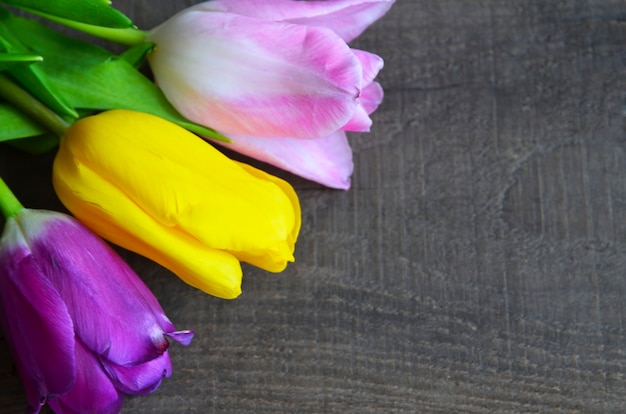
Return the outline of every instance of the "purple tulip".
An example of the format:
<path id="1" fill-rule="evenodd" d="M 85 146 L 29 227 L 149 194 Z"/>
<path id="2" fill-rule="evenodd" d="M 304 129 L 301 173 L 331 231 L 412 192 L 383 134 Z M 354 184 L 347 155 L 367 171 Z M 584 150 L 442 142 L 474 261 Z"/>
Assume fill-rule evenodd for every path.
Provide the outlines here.
<path id="1" fill-rule="evenodd" d="M 15 357 L 18 370 L 25 387 L 30 413 L 38 413 L 46 402 L 57 413 L 119 413 L 125 394 L 142 395 L 156 390 L 163 378 L 171 376 L 172 369 L 168 351 L 168 337 L 186 346 L 192 340 L 193 332 L 176 330 L 151 292 L 125 262 L 105 243 L 70 216 L 55 212 L 22 208 L 7 219 L 0 243 L 0 323 L 8 343 Z"/>
<path id="2" fill-rule="evenodd" d="M 348 189 L 353 168 L 352 153 L 344 131 L 369 131 L 372 122 L 369 116 L 382 102 L 383 89 L 374 79 L 383 65 L 383 60 L 375 54 L 350 48 L 347 44 L 388 11 L 395 0 L 337 0 L 315 1 L 275 0 L 212 0 L 184 10 L 150 32 L 147 39 L 157 45 L 148 57 L 155 79 L 173 105 L 185 116 L 195 122 L 216 129 L 233 140 L 229 148 L 330 187 Z"/>

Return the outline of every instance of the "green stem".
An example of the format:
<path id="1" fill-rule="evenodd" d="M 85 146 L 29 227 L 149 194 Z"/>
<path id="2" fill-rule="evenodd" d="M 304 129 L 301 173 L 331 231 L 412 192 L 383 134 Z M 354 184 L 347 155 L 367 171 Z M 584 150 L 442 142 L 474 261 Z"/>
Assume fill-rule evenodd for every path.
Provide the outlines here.
<path id="1" fill-rule="evenodd" d="M 2 179 L 0 176 L 0 210 L 6 219 L 16 216 L 20 210 L 24 208 L 22 205 Z"/>
<path id="2" fill-rule="evenodd" d="M 117 43 L 129 46 L 133 46 L 142 43 L 146 41 L 147 32 L 138 29 L 133 27 L 125 28 L 110 28 L 93 25 L 75 21 L 52 15 L 33 10 L 28 10 L 31 12 L 47 19 L 85 33 L 111 41 Z"/>
<path id="3" fill-rule="evenodd" d="M 63 136 L 70 124 L 19 86 L 4 74 L 0 74 L 0 96 L 1 96 L 34 119 L 47 129 L 59 137 Z"/>

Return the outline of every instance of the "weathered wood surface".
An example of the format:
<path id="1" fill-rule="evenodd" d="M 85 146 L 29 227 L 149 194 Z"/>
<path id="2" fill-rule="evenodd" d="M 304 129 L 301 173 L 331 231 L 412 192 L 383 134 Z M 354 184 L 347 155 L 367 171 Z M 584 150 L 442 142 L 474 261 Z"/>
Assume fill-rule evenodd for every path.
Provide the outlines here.
<path id="1" fill-rule="evenodd" d="M 190 348 L 172 347 L 175 374 L 151 396 L 127 399 L 124 413 L 254 413 L 299 412 L 373 413 L 394 412 L 445 413 L 622 413 L 626 411 L 626 180 L 626 149 L 623 119 L 626 87 L 626 4 L 617 0 L 483 0 L 399 0 L 390 13 L 353 44 L 384 56 L 387 65 L 379 78 L 386 90 L 386 101 L 375 115 L 371 134 L 353 136 L 356 167 L 351 191 L 335 192 L 289 176 L 301 196 L 304 224 L 297 248 L 297 262 L 276 276 L 246 266 L 243 297 L 231 302 L 205 296 L 145 259 L 124 254 L 151 287 L 178 328 L 194 328 L 198 334 Z M 35 159 L 4 148 L 0 151 L 0 173 L 32 207 L 59 208 L 48 179 L 51 156 Z M 24 397 L 5 344 L 0 342 L 0 412 L 23 413 Z M 193 2 L 168 0 L 115 2 L 143 27 L 149 27 Z"/>

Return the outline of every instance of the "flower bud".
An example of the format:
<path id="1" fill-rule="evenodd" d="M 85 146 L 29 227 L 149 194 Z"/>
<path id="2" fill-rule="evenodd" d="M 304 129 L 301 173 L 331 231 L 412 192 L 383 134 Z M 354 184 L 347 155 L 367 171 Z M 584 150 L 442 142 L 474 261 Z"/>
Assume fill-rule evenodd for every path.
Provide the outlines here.
<path id="1" fill-rule="evenodd" d="M 244 261 L 269 271 L 277 272 L 283 270 L 288 262 L 294 260 L 293 252 L 300 225 L 300 207 L 296 193 L 288 183 L 250 166 L 229 159 L 209 144 L 182 128 L 155 116 L 127 110 L 113 110 L 79 120 L 69 128 L 62 139 L 53 170 L 53 182 L 59 198 L 72 213 L 100 236 L 116 244 L 145 256 L 169 269 L 189 284 L 215 296 L 232 299 L 240 294 L 242 273 L 239 261 Z"/>
<path id="2" fill-rule="evenodd" d="M 38 413 L 46 401 L 56 413 L 115 413 L 121 409 L 123 394 L 143 395 L 158 387 L 162 379 L 171 375 L 172 369 L 168 352 L 168 337 L 187 345 L 194 334 L 189 331 L 177 332 L 154 296 L 127 264 L 103 241 L 74 219 L 64 214 L 42 210 L 21 209 L 17 214 L 8 218 L 0 243 L 0 323 L 10 348 L 15 356 L 17 367 L 25 387 L 30 413 Z"/>
<path id="3" fill-rule="evenodd" d="M 228 148 L 332 188 L 348 189 L 353 168 L 352 153 L 344 131 L 369 132 L 372 122 L 370 116 L 383 100 L 383 88 L 374 79 L 383 66 L 383 60 L 375 54 L 351 48 L 347 44 L 388 11 L 395 0 L 335 0 L 329 1 L 257 0 L 213 0 L 187 8 L 150 31 L 147 39 L 157 45 L 148 59 L 156 81 L 168 99 L 179 112 L 196 123 L 215 129 L 231 138 L 232 143 Z"/>

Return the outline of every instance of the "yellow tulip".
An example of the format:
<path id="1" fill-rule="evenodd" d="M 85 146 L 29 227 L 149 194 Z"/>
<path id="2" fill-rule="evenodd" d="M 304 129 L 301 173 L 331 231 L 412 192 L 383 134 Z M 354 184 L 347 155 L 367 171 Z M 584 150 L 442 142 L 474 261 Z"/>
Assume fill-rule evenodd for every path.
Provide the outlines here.
<path id="1" fill-rule="evenodd" d="M 67 129 L 54 162 L 53 183 L 60 200 L 79 219 L 104 239 L 149 258 L 167 268 L 189 284 L 212 295 L 224 298 L 235 298 L 241 293 L 242 261 L 272 272 L 282 271 L 293 259 L 294 247 L 300 227 L 300 205 L 294 189 L 286 182 L 250 166 L 230 159 L 196 136 L 175 124 L 148 114 L 125 110 L 113 110 L 81 119 Z"/>

